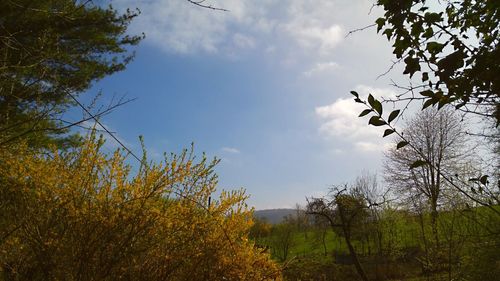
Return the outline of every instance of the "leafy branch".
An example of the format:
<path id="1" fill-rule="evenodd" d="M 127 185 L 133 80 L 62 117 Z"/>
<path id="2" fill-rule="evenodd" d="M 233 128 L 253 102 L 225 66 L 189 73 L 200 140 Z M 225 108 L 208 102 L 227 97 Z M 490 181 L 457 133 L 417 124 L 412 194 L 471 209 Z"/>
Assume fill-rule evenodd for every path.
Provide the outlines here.
<path id="1" fill-rule="evenodd" d="M 362 104 L 366 107 L 359 115 L 359 117 L 364 117 L 372 114 L 367 124 L 377 127 L 387 127 L 383 134 L 383 138 L 394 134 L 401 140 L 396 145 L 396 149 L 401 149 L 407 146 L 415 152 L 416 152 L 420 159 L 416 159 L 409 165 L 409 169 L 413 169 L 427 165 L 435 169 L 444 180 L 454 188 L 469 199 L 478 204 L 487 207 L 500 216 L 500 211 L 493 207 L 494 204 L 492 199 L 498 204 L 500 200 L 491 192 L 487 195 L 491 198 L 486 202 L 473 196 L 467 191 L 461 187 L 454 181 L 452 176 L 447 175 L 441 170 L 434 166 L 427 156 L 404 136 L 403 132 L 399 132 L 394 125 L 394 121 L 400 116 L 401 111 L 398 109 L 394 110 L 388 114 L 387 118 L 383 118 L 383 104 L 369 93 L 367 100 L 362 100 L 356 91 L 351 91 L 351 94 L 355 97 L 354 102 Z M 488 180 L 489 175 L 483 175 L 479 177 L 469 179 L 470 182 L 481 184 L 481 188 L 478 189 L 481 193 L 487 190 Z M 477 194 L 476 189 L 468 184 L 464 184 L 468 186 L 472 193 Z"/>

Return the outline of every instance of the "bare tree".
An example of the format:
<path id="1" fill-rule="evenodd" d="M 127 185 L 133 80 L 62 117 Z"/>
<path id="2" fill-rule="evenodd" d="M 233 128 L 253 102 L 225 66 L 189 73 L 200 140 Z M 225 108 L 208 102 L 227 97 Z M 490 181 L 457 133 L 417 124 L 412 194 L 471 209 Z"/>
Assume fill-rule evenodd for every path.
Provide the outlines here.
<path id="1" fill-rule="evenodd" d="M 470 158 L 467 149 L 469 141 L 465 132 L 463 123 L 458 115 L 452 110 L 444 108 L 440 110 L 433 108 L 428 108 L 406 123 L 403 132 L 405 138 L 411 143 L 412 147 L 406 146 L 399 149 L 391 149 L 386 154 L 386 160 L 384 164 L 384 176 L 394 193 L 403 197 L 407 203 L 422 198 L 431 216 L 432 235 L 435 243 L 439 246 L 439 240 L 437 223 L 439 206 L 444 198 L 443 194 L 448 190 L 452 190 L 447 181 L 443 180 L 443 175 L 451 175 L 459 181 L 459 175 Z M 421 159 L 420 165 L 415 165 L 415 159 Z"/>
<path id="2" fill-rule="evenodd" d="M 304 235 L 304 237 L 307 241 L 308 236 L 309 224 L 309 218 L 305 210 L 300 204 L 296 203 L 295 208 L 295 220 L 298 232 L 302 232 Z"/>

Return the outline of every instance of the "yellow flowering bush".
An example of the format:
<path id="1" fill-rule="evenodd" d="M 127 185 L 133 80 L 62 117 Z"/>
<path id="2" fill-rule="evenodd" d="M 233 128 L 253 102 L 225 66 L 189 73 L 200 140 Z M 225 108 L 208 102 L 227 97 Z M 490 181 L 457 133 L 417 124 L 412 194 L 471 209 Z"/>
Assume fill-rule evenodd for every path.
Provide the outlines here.
<path id="1" fill-rule="evenodd" d="M 196 163 L 192 153 L 185 151 L 179 155 L 169 155 L 162 164 L 153 164 L 144 157 L 141 165 L 133 172 L 134 168 L 126 163 L 126 155 L 119 151 L 109 155 L 101 151 L 102 142 L 91 135 L 82 146 L 72 151 L 62 152 L 55 150 L 49 153 L 30 149 L 26 146 L 19 145 L 0 152 L 0 280 L 274 280 L 280 278 L 279 270 L 267 254 L 260 251 L 246 238 L 252 223 L 252 210 L 245 205 L 246 196 L 243 191 L 222 191 L 217 199 L 211 199 L 216 189 L 217 178 L 213 171 L 217 161 L 208 161 L 204 156 Z"/>

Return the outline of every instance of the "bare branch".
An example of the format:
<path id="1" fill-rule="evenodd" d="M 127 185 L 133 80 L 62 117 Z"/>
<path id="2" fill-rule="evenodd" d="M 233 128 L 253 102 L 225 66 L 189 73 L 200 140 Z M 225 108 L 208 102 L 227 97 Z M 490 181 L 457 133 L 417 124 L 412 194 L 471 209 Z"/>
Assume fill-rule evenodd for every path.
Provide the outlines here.
<path id="1" fill-rule="evenodd" d="M 200 0 L 196 1 L 192 0 L 186 0 L 190 3 L 203 8 L 219 11 L 223 11 L 226 12 L 229 10 L 222 8 L 216 7 L 212 5 L 208 4 L 204 4 L 205 0 Z"/>

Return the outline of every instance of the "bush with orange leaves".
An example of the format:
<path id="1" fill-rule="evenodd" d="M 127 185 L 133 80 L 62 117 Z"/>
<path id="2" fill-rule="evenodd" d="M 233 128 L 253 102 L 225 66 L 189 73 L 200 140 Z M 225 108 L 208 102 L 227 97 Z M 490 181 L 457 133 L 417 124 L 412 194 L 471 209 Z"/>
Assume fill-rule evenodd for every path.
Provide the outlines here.
<path id="1" fill-rule="evenodd" d="M 243 191 L 222 192 L 218 198 L 211 201 L 218 179 L 212 170 L 218 161 L 209 161 L 204 157 L 196 162 L 193 154 L 185 151 L 179 155 L 171 155 L 161 164 L 153 164 L 144 157 L 142 163 L 134 174 L 133 167 L 126 164 L 126 156 L 120 150 L 111 155 L 101 152 L 102 142 L 91 135 L 82 146 L 70 152 L 53 151 L 49 153 L 34 151 L 23 145 L 0 152 L 0 280 L 270 280 L 281 279 L 278 267 L 247 238 L 252 222 L 252 212 L 245 204 L 246 196 Z"/>

